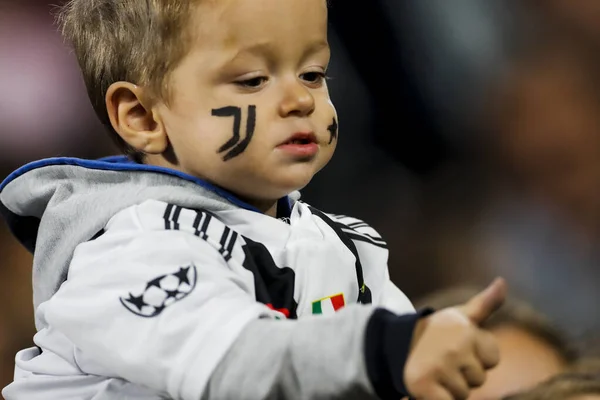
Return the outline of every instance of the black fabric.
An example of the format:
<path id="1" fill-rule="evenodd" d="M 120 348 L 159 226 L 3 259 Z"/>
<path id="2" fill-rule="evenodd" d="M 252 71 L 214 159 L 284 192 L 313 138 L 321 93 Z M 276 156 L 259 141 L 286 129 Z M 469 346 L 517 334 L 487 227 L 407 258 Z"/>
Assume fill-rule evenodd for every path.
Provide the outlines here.
<path id="1" fill-rule="evenodd" d="M 163 216 L 165 223 L 165 230 L 180 230 L 179 222 L 179 218 L 180 214 L 183 209 L 182 207 L 171 204 L 170 203 L 167 207 Z"/>
<path id="2" fill-rule="evenodd" d="M 297 303 L 294 299 L 295 279 L 295 272 L 289 267 L 279 268 L 266 247 L 262 244 L 240 235 L 234 230 L 223 224 L 224 228 L 219 239 L 220 247 L 219 251 L 226 262 L 231 259 L 234 246 L 237 241 L 238 237 L 242 237 L 245 243 L 242 247 L 245 255 L 243 266 L 253 274 L 256 301 L 260 302 L 275 310 L 284 314 L 288 319 L 297 319 Z M 197 209 L 189 209 L 197 213 L 191 225 L 195 235 L 205 240 L 209 238 L 207 234 L 210 223 L 216 218 L 208 211 Z M 165 230 L 181 230 L 180 216 L 184 208 L 172 204 L 168 204 L 163 215 Z"/>
<path id="3" fill-rule="evenodd" d="M 368 322 L 365 339 L 365 355 L 367 374 L 376 393 L 382 400 L 392 399 L 397 400 L 410 394 L 405 386 L 404 377 L 404 370 L 408 357 L 415 327 L 419 319 L 431 314 L 433 309 L 425 309 L 415 314 L 410 314 L 399 316 L 384 309 L 377 309 L 373 314 Z"/>
<path id="4" fill-rule="evenodd" d="M 96 233 L 90 240 L 91 241 L 93 241 L 99 238 L 103 235 L 105 234 L 105 230 L 103 229 L 102 229 Z"/>
<path id="5" fill-rule="evenodd" d="M 309 207 L 312 213 L 320 218 L 330 226 L 348 249 L 352 252 L 356 259 L 355 266 L 359 289 L 359 294 L 357 302 L 361 304 L 372 304 L 372 295 L 370 289 L 365 285 L 363 274 L 363 270 L 359 255 L 355 245 L 349 236 L 341 230 L 339 226 L 324 213 L 312 207 Z"/>
<path id="6" fill-rule="evenodd" d="M 287 196 L 283 198 L 279 199 L 277 205 L 277 213 L 276 218 L 284 220 L 287 219 L 288 221 L 291 216 L 292 204 L 291 206 L 290 200 Z"/>
<path id="7" fill-rule="evenodd" d="M 40 224 L 40 218 L 34 217 L 20 216 L 10 211 L 4 204 L 0 202 L 0 214 L 6 221 L 12 233 L 29 252 L 33 253 L 35 249 L 39 226 Z"/>
<path id="8" fill-rule="evenodd" d="M 297 307 L 298 305 L 294 299 L 295 281 L 295 273 L 291 268 L 287 267 L 279 268 L 275 263 L 267 248 L 263 245 L 248 238 L 244 237 L 246 243 L 243 247 L 246 256 L 243 265 L 247 269 L 253 273 L 256 296 L 256 300 L 272 308 L 285 314 L 288 319 L 297 319 Z"/>

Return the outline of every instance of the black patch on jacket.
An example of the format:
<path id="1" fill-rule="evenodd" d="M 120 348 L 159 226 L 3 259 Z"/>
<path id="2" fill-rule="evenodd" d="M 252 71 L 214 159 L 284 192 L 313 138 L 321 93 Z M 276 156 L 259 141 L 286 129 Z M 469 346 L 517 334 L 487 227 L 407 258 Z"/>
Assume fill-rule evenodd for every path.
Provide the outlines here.
<path id="1" fill-rule="evenodd" d="M 246 244 L 242 247 L 246 256 L 243 265 L 247 269 L 253 273 L 256 296 L 256 300 L 267 305 L 274 310 L 282 312 L 288 319 L 297 319 L 297 305 L 294 299 L 295 279 L 295 273 L 291 268 L 287 267 L 279 268 L 275 263 L 271 255 L 265 246 L 248 238 L 244 237 Z"/>

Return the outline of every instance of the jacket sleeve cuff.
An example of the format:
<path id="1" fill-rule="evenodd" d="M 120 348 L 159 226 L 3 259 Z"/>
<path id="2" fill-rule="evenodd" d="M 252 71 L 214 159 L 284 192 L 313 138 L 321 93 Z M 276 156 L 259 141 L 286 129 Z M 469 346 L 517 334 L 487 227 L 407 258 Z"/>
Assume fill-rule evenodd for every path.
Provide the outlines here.
<path id="1" fill-rule="evenodd" d="M 404 369 L 408 356 L 415 326 L 419 319 L 427 316 L 435 311 L 427 307 L 415 314 L 410 314 L 399 316 L 384 309 L 377 309 L 371 317 L 367 325 L 365 351 L 367 374 L 376 393 L 382 400 L 392 399 L 396 400 L 406 396 L 410 396 L 404 382 Z"/>

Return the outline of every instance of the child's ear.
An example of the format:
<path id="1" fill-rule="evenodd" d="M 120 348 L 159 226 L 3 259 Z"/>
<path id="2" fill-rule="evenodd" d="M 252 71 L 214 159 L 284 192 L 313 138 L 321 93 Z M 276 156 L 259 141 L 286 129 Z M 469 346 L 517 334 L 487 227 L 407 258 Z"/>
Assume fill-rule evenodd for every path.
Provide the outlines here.
<path id="1" fill-rule="evenodd" d="M 147 154 L 162 154 L 168 149 L 168 138 L 162 122 L 153 112 L 144 95 L 144 89 L 128 82 L 116 82 L 111 85 L 108 90 L 106 96 L 106 105 L 111 124 L 113 128 L 125 142 L 138 151 Z"/>

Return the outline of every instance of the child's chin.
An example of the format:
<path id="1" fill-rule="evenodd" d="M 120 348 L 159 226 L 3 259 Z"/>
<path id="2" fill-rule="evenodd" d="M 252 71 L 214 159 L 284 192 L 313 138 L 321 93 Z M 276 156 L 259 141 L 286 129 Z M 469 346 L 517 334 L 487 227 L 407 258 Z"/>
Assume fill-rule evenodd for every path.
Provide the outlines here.
<path id="1" fill-rule="evenodd" d="M 304 187 L 310 183 L 314 176 L 314 169 L 307 169 L 303 171 L 296 171 L 296 173 L 291 175 L 287 180 L 289 184 L 288 186 L 294 190 L 298 190 Z"/>
<path id="2" fill-rule="evenodd" d="M 293 186 L 292 184 L 286 186 L 285 195 L 287 195 L 295 191 L 300 191 L 302 190 L 310 183 L 311 179 L 303 179 L 305 180 L 294 182 Z"/>
<path id="3" fill-rule="evenodd" d="M 280 198 L 293 192 L 302 189 L 310 183 L 314 175 L 314 170 L 307 168 L 299 168 L 284 170 L 283 168 L 278 171 L 278 173 L 269 177 L 265 177 L 264 184 L 263 188 L 259 191 L 261 196 L 268 196 L 268 198 Z M 256 187 L 253 186 L 251 191 L 256 192 Z M 259 195 L 259 193 L 254 194 Z"/>

